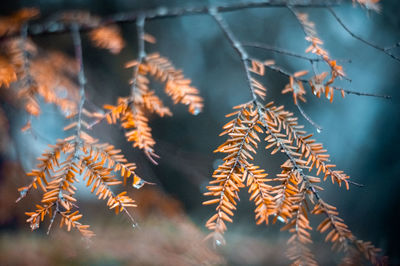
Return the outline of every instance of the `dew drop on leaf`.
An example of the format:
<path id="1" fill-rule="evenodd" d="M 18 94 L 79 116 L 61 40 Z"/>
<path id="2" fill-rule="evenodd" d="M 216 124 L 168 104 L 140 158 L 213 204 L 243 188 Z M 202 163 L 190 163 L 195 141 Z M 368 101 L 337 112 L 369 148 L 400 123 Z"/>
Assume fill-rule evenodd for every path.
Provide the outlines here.
<path id="1" fill-rule="evenodd" d="M 157 10 L 157 13 L 160 15 L 166 15 L 168 13 L 168 9 L 167 8 L 162 6 L 163 7 L 159 7 Z"/>
<path id="2" fill-rule="evenodd" d="M 39 224 L 37 223 L 33 223 L 35 224 L 31 224 L 30 227 L 32 231 L 38 229 L 39 228 Z"/>
<path id="3" fill-rule="evenodd" d="M 21 198 L 25 197 L 27 193 L 27 189 L 22 190 L 20 192 L 20 196 Z"/>
<path id="4" fill-rule="evenodd" d="M 278 221 L 279 221 L 283 223 L 285 223 L 285 220 L 280 216 L 277 217 Z"/>
<path id="5" fill-rule="evenodd" d="M 133 187 L 137 189 L 139 189 L 146 183 L 141 179 L 135 184 L 133 184 Z"/>
<path id="6" fill-rule="evenodd" d="M 225 245 L 225 241 L 221 233 L 216 233 L 214 236 L 214 247 L 219 247 Z"/>
<path id="7" fill-rule="evenodd" d="M 193 112 L 193 115 L 197 116 L 201 111 L 201 109 L 199 108 L 195 108 Z"/>

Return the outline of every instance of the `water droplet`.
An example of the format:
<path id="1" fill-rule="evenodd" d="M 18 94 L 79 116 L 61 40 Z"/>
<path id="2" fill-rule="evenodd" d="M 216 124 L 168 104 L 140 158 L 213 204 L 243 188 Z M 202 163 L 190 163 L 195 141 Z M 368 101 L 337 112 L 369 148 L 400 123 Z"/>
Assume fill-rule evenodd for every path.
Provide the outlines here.
<path id="1" fill-rule="evenodd" d="M 300 168 L 296 170 L 300 173 L 304 172 L 303 171 L 303 170 L 304 169 Z"/>
<path id="2" fill-rule="evenodd" d="M 85 249 L 89 249 L 91 248 L 92 240 L 87 237 L 82 237 L 81 239 L 85 244 Z"/>
<path id="3" fill-rule="evenodd" d="M 208 10 L 210 15 L 211 14 L 213 16 L 217 14 L 218 12 L 217 8 L 215 7 L 210 7 Z"/>
<path id="4" fill-rule="evenodd" d="M 285 223 L 285 220 L 280 216 L 277 217 L 277 218 L 280 222 Z"/>
<path id="5" fill-rule="evenodd" d="M 197 116 L 201 111 L 201 109 L 197 107 L 196 107 L 193 112 L 193 115 Z"/>
<path id="6" fill-rule="evenodd" d="M 138 225 L 136 224 L 138 223 L 133 223 L 132 226 L 135 230 L 136 229 Z"/>
<path id="7" fill-rule="evenodd" d="M 25 197 L 27 193 L 27 189 L 22 190 L 20 192 L 20 196 L 21 198 Z"/>
<path id="8" fill-rule="evenodd" d="M 223 245 L 225 245 L 225 240 L 222 235 L 221 233 L 217 232 L 216 231 L 213 238 L 214 244 L 213 242 L 214 248 L 219 247 Z"/>
<path id="9" fill-rule="evenodd" d="M 139 53 L 139 57 L 141 58 L 145 58 L 146 56 L 146 52 L 142 51 Z"/>
<path id="10" fill-rule="evenodd" d="M 320 128 L 318 128 L 316 129 L 317 133 L 321 133 L 322 129 Z"/>
<path id="11" fill-rule="evenodd" d="M 297 94 L 301 91 L 300 85 L 298 83 L 294 83 L 293 86 L 293 91 L 296 95 Z"/>
<path id="12" fill-rule="evenodd" d="M 137 189 L 139 189 L 144 186 L 145 182 L 141 179 L 135 184 L 133 184 L 133 187 Z"/>
<path id="13" fill-rule="evenodd" d="M 48 31 L 53 32 L 54 32 L 60 29 L 60 25 L 56 23 L 51 23 L 49 27 L 48 26 Z"/>
<path id="14" fill-rule="evenodd" d="M 30 227 L 32 231 L 38 229 L 39 227 L 39 223 L 33 223 L 35 224 L 31 224 Z"/>
<path id="15" fill-rule="evenodd" d="M 168 9 L 165 7 L 159 7 L 157 10 L 157 14 L 160 15 L 166 15 L 168 13 Z"/>

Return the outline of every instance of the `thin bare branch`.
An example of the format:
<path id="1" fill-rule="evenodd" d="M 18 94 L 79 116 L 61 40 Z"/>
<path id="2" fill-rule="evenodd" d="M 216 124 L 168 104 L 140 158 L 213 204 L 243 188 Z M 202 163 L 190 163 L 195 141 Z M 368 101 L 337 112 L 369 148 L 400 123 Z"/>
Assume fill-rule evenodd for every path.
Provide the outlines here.
<path id="1" fill-rule="evenodd" d="M 358 35 L 351 31 L 347 26 L 339 17 L 336 13 L 331 7 L 327 7 L 327 8 L 336 20 L 342 27 L 342 28 L 346 31 L 354 38 L 364 43 L 369 46 L 374 48 L 377 50 L 382 52 L 386 54 L 395 60 L 399 61 L 400 63 L 400 57 L 398 57 L 389 51 L 396 47 L 400 45 L 398 43 L 388 48 L 385 48 L 366 40 Z"/>
<path id="2" fill-rule="evenodd" d="M 298 109 L 303 117 L 314 127 L 315 127 L 318 133 L 320 133 L 321 132 L 323 128 L 313 121 L 302 108 L 299 103 L 300 102 L 296 102 L 295 104 Z"/>
<path id="3" fill-rule="evenodd" d="M 389 95 L 384 95 L 369 93 L 365 93 L 337 87 L 331 87 L 334 89 L 340 91 L 342 91 L 347 94 L 351 94 L 361 96 L 375 97 L 380 98 L 389 99 L 393 98 Z M 290 77 L 294 75 L 286 70 L 274 65 L 267 65 L 264 67 L 266 67 L 289 78 Z M 297 80 L 307 84 L 309 83 L 308 79 L 307 79 L 299 77 L 295 79 Z M 254 58 L 250 58 L 247 60 L 257 60 Z"/>
<path id="4" fill-rule="evenodd" d="M 79 89 L 80 95 L 80 101 L 78 109 L 77 126 L 76 128 L 77 132 L 77 138 L 80 138 L 81 133 L 82 121 L 82 116 L 83 106 L 85 102 L 85 85 L 86 81 L 85 78 L 83 60 L 82 51 L 82 47 L 79 29 L 79 25 L 75 23 L 74 23 L 71 28 L 71 32 L 73 40 L 74 47 L 76 60 L 77 60 L 79 67 L 78 79 L 80 90 Z"/>
<path id="5" fill-rule="evenodd" d="M 137 64 L 134 68 L 133 79 L 131 87 L 131 100 L 133 103 L 134 99 L 135 92 L 137 89 L 137 78 L 139 71 L 139 67 L 140 65 L 143 61 L 146 56 L 145 47 L 144 37 L 145 33 L 144 30 L 145 18 L 144 14 L 141 14 L 136 22 L 137 33 L 138 49 L 138 55 Z"/>
<path id="6" fill-rule="evenodd" d="M 357 92 L 357 91 L 350 90 L 336 87 L 331 87 L 334 89 L 339 91 L 343 91 L 347 94 L 351 94 L 361 96 L 377 97 L 378 98 L 390 99 L 393 98 L 389 95 L 382 95 L 370 93 Z"/>
<path id="7" fill-rule="evenodd" d="M 226 22 L 218 12 L 218 10 L 214 8 L 213 8 L 209 10 L 211 16 L 213 17 L 220 27 L 224 34 L 227 38 L 231 44 L 233 48 L 237 51 L 243 64 L 243 66 L 245 70 L 246 76 L 252 96 L 253 100 L 256 100 L 257 98 L 256 94 L 251 81 L 251 76 L 247 62 L 249 60 L 247 52 L 244 49 L 241 43 L 236 38 Z"/>
<path id="8" fill-rule="evenodd" d="M 292 5 L 288 5 L 287 7 L 291 13 L 292 13 L 296 20 L 299 24 L 307 40 L 308 39 L 312 39 L 316 38 L 316 31 L 313 24 L 311 26 L 309 25 L 305 25 L 301 18 L 300 19 L 300 14 L 295 10 L 294 9 Z M 330 59 L 320 55 L 317 56 L 322 59 L 328 64 L 328 66 L 332 68 Z M 350 79 L 344 75 L 344 72 L 340 77 L 350 82 L 351 82 L 351 79 Z M 313 71 L 315 72 L 314 65 L 314 61 L 310 61 L 313 67 Z"/>
<path id="9" fill-rule="evenodd" d="M 139 68 L 139 66 L 143 61 L 146 56 L 145 47 L 145 40 L 144 42 L 145 34 L 144 29 L 145 21 L 145 17 L 143 13 L 138 17 L 138 18 L 136 22 L 137 33 L 138 51 L 138 55 L 137 64 L 133 69 L 133 78 L 131 86 L 131 94 L 127 104 L 130 105 L 134 102 L 134 96 L 137 89 L 137 79 Z M 111 110 L 107 112 L 101 117 L 92 122 L 88 127 L 90 129 L 101 122 L 105 119 L 107 115 L 111 114 Z"/>
<path id="10" fill-rule="evenodd" d="M 314 61 L 324 61 L 320 58 L 314 58 L 306 56 L 289 51 L 271 46 L 270 46 L 266 44 L 255 42 L 243 42 L 242 45 L 246 47 L 258 48 L 261 49 L 278 53 L 290 56 L 295 57 L 313 62 Z"/>
<path id="11" fill-rule="evenodd" d="M 147 20 L 195 15 L 208 14 L 210 8 L 214 8 L 218 12 L 228 12 L 252 8 L 273 7 L 286 7 L 288 1 L 284 0 L 264 0 L 262 1 L 252 1 L 235 3 L 231 2 L 224 4 L 220 4 L 213 6 L 209 5 L 178 7 L 165 7 L 161 6 L 157 8 L 153 9 L 120 13 L 114 14 L 107 17 L 102 20 L 96 25 L 80 25 L 79 30 L 83 32 L 89 31 L 104 26 L 119 23 L 129 23 L 134 22 L 143 14 Z M 29 28 L 29 35 L 45 35 L 66 33 L 70 31 L 69 26 L 56 21 L 47 21 L 49 22 L 36 24 Z M 321 0 L 295 0 L 290 4 L 295 7 L 323 8 L 331 6 L 335 6 L 341 4 L 344 0 L 329 0 L 325 1 Z M 12 37 L 18 35 L 18 32 L 2 37 L 5 38 Z"/>
<path id="12" fill-rule="evenodd" d="M 55 220 L 56 216 L 59 211 L 59 205 L 57 200 L 55 204 L 56 206 L 56 207 L 54 211 L 53 210 L 53 214 L 48 227 L 46 234 L 49 235 L 53 224 Z"/>
<path id="13" fill-rule="evenodd" d="M 397 43 L 391 46 L 383 48 L 386 50 L 386 51 L 394 49 L 400 47 L 400 42 L 397 42 Z"/>

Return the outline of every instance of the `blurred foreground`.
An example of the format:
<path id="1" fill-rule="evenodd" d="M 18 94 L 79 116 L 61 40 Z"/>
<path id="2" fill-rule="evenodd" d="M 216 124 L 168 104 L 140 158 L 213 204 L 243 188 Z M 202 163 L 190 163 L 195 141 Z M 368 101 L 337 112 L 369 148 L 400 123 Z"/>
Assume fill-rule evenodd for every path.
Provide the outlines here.
<path id="1" fill-rule="evenodd" d="M 24 212 L 33 208 L 33 202 L 40 200 L 35 192 L 18 204 L 14 204 L 17 197 L 16 190 L 22 180 L 15 176 L 24 174 L 17 164 L 6 161 L 3 165 L 2 179 L 0 186 L 0 203 L 1 207 L 0 220 L 0 265 L 164 265 L 178 266 L 185 265 L 286 265 L 290 264 L 285 255 L 287 235 L 273 233 L 266 237 L 252 233 L 247 234 L 243 228 L 237 227 L 230 230 L 226 246 L 214 248 L 211 243 L 204 240 L 206 235 L 203 231 L 202 224 L 195 224 L 184 212 L 179 202 L 165 194 L 156 187 L 145 187 L 132 193 L 139 206 L 131 210 L 139 224 L 137 228 L 132 227 L 128 218 L 121 214 L 116 216 L 105 207 L 105 202 L 83 200 L 80 204 L 82 212 L 86 214 L 83 219 L 84 223 L 90 224 L 97 236 L 88 241 L 82 238 L 78 232 L 58 228 L 56 220 L 49 235 L 46 235 L 47 225 L 31 233 L 29 226 L 25 221 Z M 338 262 L 330 261 L 334 255 L 329 250 L 329 244 L 314 248 L 321 265 L 333 265 Z M 261 233 L 263 228 L 258 227 Z"/>

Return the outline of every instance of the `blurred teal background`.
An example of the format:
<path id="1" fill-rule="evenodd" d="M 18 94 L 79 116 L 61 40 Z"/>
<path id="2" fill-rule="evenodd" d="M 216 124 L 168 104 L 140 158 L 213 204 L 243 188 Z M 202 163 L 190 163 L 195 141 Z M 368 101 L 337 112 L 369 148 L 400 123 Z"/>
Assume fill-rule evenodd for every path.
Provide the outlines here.
<path id="1" fill-rule="evenodd" d="M 363 92 L 391 95 L 392 100 L 348 95 L 343 99 L 336 92 L 332 105 L 328 100 L 315 98 L 307 89 L 307 103 L 302 105 L 313 120 L 324 128 L 320 134 L 301 117 L 300 121 L 328 150 L 334 163 L 364 187 L 352 187 L 349 191 L 325 181 L 322 195 L 326 201 L 338 207 L 341 216 L 356 236 L 364 240 L 369 240 L 385 251 L 393 265 L 400 265 L 400 205 L 398 188 L 400 184 L 400 143 L 398 139 L 400 128 L 400 76 L 400 63 L 353 38 L 341 28 L 328 11 L 323 9 L 300 9 L 308 13 L 332 58 L 350 59 L 351 63 L 343 62 L 344 70 L 352 82 L 343 81 L 338 83 L 345 88 Z M 221 156 L 212 151 L 225 140 L 218 136 L 225 121 L 224 115 L 230 112 L 233 106 L 250 100 L 246 79 L 239 58 L 212 19 L 207 14 L 149 21 L 145 26 L 146 32 L 156 37 L 158 43 L 145 45 L 147 52 L 157 52 L 167 57 L 190 78 L 205 100 L 204 112 L 197 116 L 191 116 L 183 106 L 173 106 L 167 97 L 162 98 L 172 106 L 173 118 L 153 118 L 151 124 L 157 144 L 155 148 L 161 158 L 158 166 L 152 165 L 140 151 L 133 150 L 125 141 L 122 130 L 103 124 L 97 126 L 92 134 L 122 149 L 128 159 L 137 163 L 139 174 L 148 180 L 157 183 L 159 193 L 180 202 L 178 215 L 187 217 L 201 230 L 205 232 L 203 225 L 213 210 L 201 205 L 206 185 Z M 288 265 L 284 255 L 276 255 L 284 248 L 288 233 L 279 233 L 279 226 L 256 226 L 253 217 L 253 206 L 244 190 L 237 213 L 226 234 L 228 244 L 222 251 L 227 262 L 233 265 Z M 113 55 L 103 50 L 95 49 L 84 39 L 83 55 L 88 79 L 87 93 L 90 105 L 100 107 L 106 103 L 113 104 L 119 96 L 126 96 L 129 92 L 130 70 L 123 68 L 124 63 L 135 58 L 137 52 L 135 23 L 122 25 L 123 35 L 128 43 L 119 55 Z M 289 10 L 282 8 L 262 8 L 237 11 L 223 14 L 239 40 L 260 42 L 299 53 L 303 53 L 307 45 L 300 27 Z M 20 160 L 25 172 L 35 165 L 35 159 L 49 142 L 65 136 L 62 129 L 66 124 L 54 106 L 45 105 L 43 115 L 32 122 L 36 136 L 20 133 L 20 129 L 26 121 L 26 114 L 2 101 L 2 105 L 9 119 L 12 146 L 0 156 L 3 164 L 0 185 L 4 186 L 11 173 L 7 166 L 12 161 Z M 400 2 L 395 0 L 382 1 L 382 14 L 370 13 L 349 3 L 334 8 L 336 12 L 354 32 L 381 46 L 387 46 L 400 41 Z M 224 3 L 229 1 L 126 1 L 33 0 L 29 1 L 2 1 L 0 14 L 6 15 L 22 7 L 32 6 L 40 8 L 43 17 L 67 9 L 84 9 L 100 15 L 138 9 L 147 9 L 164 6 L 202 5 Z M 49 245 L 38 231 L 28 235 L 29 227 L 20 221 L 25 209 L 19 207 L 10 214 L 10 218 L 0 222 L 0 257 L 10 253 L 8 244 L 14 240 L 26 244 L 26 248 L 34 248 L 29 243 L 33 237 L 40 235 L 40 245 Z M 106 230 L 125 225 L 124 217 L 113 217 L 102 203 L 93 203 L 93 197 L 82 194 L 87 211 L 85 222 Z M 288 81 L 286 77 L 269 70 L 262 79 L 267 88 L 267 101 L 272 100 L 299 115 L 290 95 L 282 95 L 281 91 Z M 261 60 L 275 60 L 277 64 L 291 72 L 309 68 L 308 62 L 282 55 L 248 48 L 249 54 Z M 71 38 L 67 35 L 34 37 L 34 41 L 42 48 L 60 50 L 73 55 Z M 256 161 L 271 175 L 278 173 L 283 156 L 270 157 L 261 147 Z M 339 261 L 329 253 L 329 244 L 322 244 L 323 238 L 314 232 L 317 255 L 323 265 L 334 265 Z M 91 260 L 76 263 L 96 265 L 135 265 L 134 258 L 129 256 L 119 261 L 121 254 L 111 255 L 111 262 Z M 28 183 L 27 179 L 20 170 L 12 175 L 11 187 Z M 142 215 L 146 230 L 165 227 Z M 135 246 L 134 240 L 146 242 L 136 235 L 125 244 Z M 214 263 L 223 263 L 222 259 L 213 253 Z M 149 261 L 136 265 L 157 265 L 156 261 Z M 10 197 L 17 197 L 17 192 L 8 191 Z M 2 202 L 2 210 L 10 208 Z M 241 253 L 243 242 L 248 246 Z M 164 218 L 168 225 L 173 219 Z M 49 241 L 57 240 L 57 233 Z M 72 236 L 61 236 L 74 241 Z M 314 219 L 314 227 L 320 219 Z M 70 256 L 77 258 L 79 253 Z M 99 207 L 100 212 L 92 210 Z"/>

